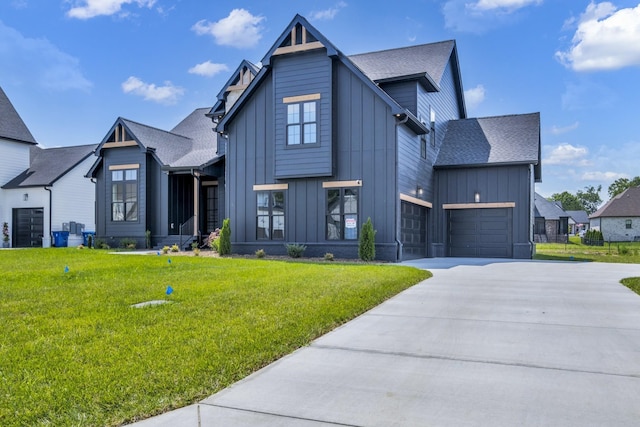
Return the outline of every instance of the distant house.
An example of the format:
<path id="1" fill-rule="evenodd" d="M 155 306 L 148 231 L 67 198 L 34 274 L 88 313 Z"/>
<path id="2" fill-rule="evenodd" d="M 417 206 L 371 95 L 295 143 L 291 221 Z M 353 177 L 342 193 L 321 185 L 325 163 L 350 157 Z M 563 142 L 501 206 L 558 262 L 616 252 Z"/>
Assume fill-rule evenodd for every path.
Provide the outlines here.
<path id="1" fill-rule="evenodd" d="M 560 204 L 556 202 L 547 200 L 539 194 L 535 192 L 535 211 L 534 238 L 536 243 L 545 243 L 549 242 L 558 243 L 566 243 L 569 231 L 569 219 L 570 215 L 562 209 Z"/>
<path id="2" fill-rule="evenodd" d="M 581 231 L 585 231 L 589 230 L 590 226 L 590 222 L 588 213 L 583 210 L 568 210 L 564 212 L 566 212 L 569 217 L 569 234 L 577 234 Z"/>
<path id="3" fill-rule="evenodd" d="M 91 231 L 95 226 L 95 193 L 94 184 L 83 176 L 94 162 L 93 152 L 96 146 L 92 145 L 43 149 L 37 146 L 35 140 L 2 89 L 0 88 L 0 220 L 10 225 L 11 247 L 46 247 L 51 245 L 51 232 L 65 230 L 70 232 L 68 244 L 73 245 L 83 241 L 82 230 Z"/>
<path id="4" fill-rule="evenodd" d="M 631 187 L 611 199 L 604 205 L 590 216 L 590 220 L 591 228 L 601 231 L 605 241 L 640 241 L 640 187 Z"/>
<path id="5" fill-rule="evenodd" d="M 273 44 L 261 61 L 262 67 L 237 91 L 226 91 L 210 113 L 224 139 L 226 198 L 225 215 L 231 219 L 233 252 L 249 254 L 260 248 L 271 254 L 285 253 L 284 243 L 294 242 L 307 244 L 306 256 L 321 256 L 329 251 L 337 256 L 356 258 L 360 227 L 370 217 L 376 230 L 376 258 L 393 261 L 430 256 L 531 258 L 533 251 L 533 185 L 541 179 L 540 142 L 540 118 L 538 113 L 481 118 L 467 118 L 455 40 L 346 56 L 304 18 L 297 15 Z"/>

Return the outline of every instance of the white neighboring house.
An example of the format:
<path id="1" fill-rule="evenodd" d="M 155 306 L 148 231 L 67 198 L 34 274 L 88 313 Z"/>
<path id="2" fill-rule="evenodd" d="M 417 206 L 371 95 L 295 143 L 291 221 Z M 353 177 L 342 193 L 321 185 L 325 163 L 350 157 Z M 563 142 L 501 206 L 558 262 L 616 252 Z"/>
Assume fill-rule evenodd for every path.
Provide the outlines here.
<path id="1" fill-rule="evenodd" d="M 640 241 L 640 187 L 631 187 L 613 198 L 590 216 L 590 224 L 592 229 L 601 230 L 605 241 Z"/>
<path id="2" fill-rule="evenodd" d="M 0 223 L 7 222 L 9 226 L 10 240 L 11 247 L 49 247 L 52 242 L 52 232 L 67 229 L 70 233 L 68 240 L 69 247 L 83 242 L 82 230 L 91 231 L 95 230 L 95 184 L 84 175 L 95 161 L 94 152 L 96 145 L 90 145 L 44 149 L 37 146 L 35 140 L 2 89 L 0 87 Z M 78 223 L 83 224 L 85 228 L 74 226 Z"/>

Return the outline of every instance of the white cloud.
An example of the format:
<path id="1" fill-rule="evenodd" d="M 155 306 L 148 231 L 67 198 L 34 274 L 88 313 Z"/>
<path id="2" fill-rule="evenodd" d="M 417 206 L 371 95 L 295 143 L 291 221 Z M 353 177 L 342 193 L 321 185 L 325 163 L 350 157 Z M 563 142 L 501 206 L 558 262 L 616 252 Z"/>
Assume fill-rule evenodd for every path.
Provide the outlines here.
<path id="1" fill-rule="evenodd" d="M 471 2 L 468 0 L 447 0 L 444 4 L 442 10 L 445 20 L 445 27 L 461 32 L 482 33 L 492 28 L 512 24 L 518 20 L 521 16 L 517 12 L 529 6 L 542 4 L 542 0 L 480 0 Z"/>
<path id="2" fill-rule="evenodd" d="M 162 104 L 169 105 L 175 104 L 180 96 L 184 94 L 184 89 L 174 85 L 170 82 L 165 82 L 163 86 L 157 86 L 153 84 L 146 83 L 134 76 L 130 76 L 126 81 L 121 84 L 123 92 L 127 94 L 130 93 L 143 97 L 144 99 Z"/>
<path id="3" fill-rule="evenodd" d="M 576 122 L 570 125 L 562 127 L 559 127 L 555 125 L 552 126 L 550 130 L 552 134 L 557 135 L 563 134 L 574 130 L 578 128 L 580 123 L 576 121 Z"/>
<path id="4" fill-rule="evenodd" d="M 592 1 L 577 21 L 577 28 L 572 40 L 572 46 L 566 51 L 559 51 L 554 55 L 563 65 L 576 71 L 589 71 L 612 70 L 630 66 L 640 66 L 640 4 L 634 8 L 628 8 L 617 10 L 613 4 L 606 2 L 597 4 Z M 565 27 L 576 24 L 575 18 L 565 22 Z"/>
<path id="5" fill-rule="evenodd" d="M 475 3 L 471 3 L 467 6 L 480 10 L 490 10 L 501 9 L 507 11 L 514 11 L 521 8 L 526 7 L 530 5 L 538 5 L 542 4 L 543 0 L 480 0 Z"/>
<path id="6" fill-rule="evenodd" d="M 104 15 L 113 15 L 122 11 L 122 5 L 134 3 L 141 7 L 151 8 L 156 2 L 156 0 L 76 0 L 73 2 L 74 6 L 67 13 L 68 17 L 80 19 L 88 19 Z"/>
<path id="7" fill-rule="evenodd" d="M 327 9 L 319 11 L 314 11 L 309 14 L 310 20 L 332 20 L 336 16 L 339 11 L 348 5 L 343 1 L 339 1 L 334 7 Z"/>
<path id="8" fill-rule="evenodd" d="M 208 61 L 198 64 L 189 69 L 188 72 L 192 74 L 195 74 L 207 77 L 211 77 L 221 72 L 230 70 L 226 64 L 221 64 L 213 63 L 208 60 Z"/>
<path id="9" fill-rule="evenodd" d="M 73 89 L 86 91 L 90 89 L 92 84 L 82 73 L 78 59 L 62 51 L 46 39 L 29 38 L 24 36 L 16 30 L 5 25 L 0 20 L 0 72 L 0 81 L 9 82 L 20 85 L 31 85 L 35 84 L 48 90 L 60 91 Z"/>
<path id="10" fill-rule="evenodd" d="M 205 20 L 198 21 L 191 29 L 199 35 L 209 35 L 213 36 L 217 44 L 239 48 L 247 48 L 255 46 L 262 36 L 261 32 L 263 28 L 260 24 L 265 18 L 261 16 L 254 16 L 245 9 L 233 9 L 228 17 L 215 22 L 209 22 Z"/>
<path id="11" fill-rule="evenodd" d="M 629 178 L 628 174 L 615 172 L 588 171 L 583 173 L 580 178 L 581 180 L 586 181 L 602 181 L 611 182 L 617 179 L 622 178 Z"/>
<path id="12" fill-rule="evenodd" d="M 468 108 L 474 108 L 481 104 L 485 100 L 486 91 L 483 85 L 479 84 L 474 88 L 469 89 L 464 91 L 465 101 Z"/>
<path id="13" fill-rule="evenodd" d="M 578 147 L 567 143 L 563 143 L 553 147 L 545 146 L 546 151 L 549 151 L 547 157 L 543 159 L 543 165 L 563 165 L 586 166 L 591 164 L 587 157 L 589 153 L 588 149 L 585 147 Z"/>

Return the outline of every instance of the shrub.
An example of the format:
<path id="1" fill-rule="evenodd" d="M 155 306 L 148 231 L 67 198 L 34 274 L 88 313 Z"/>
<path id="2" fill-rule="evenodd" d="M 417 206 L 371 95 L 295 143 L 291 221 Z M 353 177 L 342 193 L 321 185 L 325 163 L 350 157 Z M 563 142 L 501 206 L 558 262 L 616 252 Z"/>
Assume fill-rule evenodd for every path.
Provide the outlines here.
<path id="1" fill-rule="evenodd" d="M 219 244 L 218 253 L 221 255 L 231 255 L 231 238 L 230 219 L 226 218 L 223 222 L 223 226 L 221 230 L 220 229 Z"/>
<path id="2" fill-rule="evenodd" d="M 94 247 L 97 249 L 106 249 L 106 250 L 110 249 L 110 247 L 106 242 L 105 240 L 98 238 L 96 238 L 94 243 Z"/>
<path id="3" fill-rule="evenodd" d="M 193 249 L 194 256 L 199 256 L 200 254 L 200 249 L 196 247 L 196 248 Z"/>
<path id="4" fill-rule="evenodd" d="M 619 254 L 620 255 L 633 255 L 632 251 L 627 247 L 626 246 L 622 246 L 621 248 L 620 246 L 618 250 Z"/>
<path id="5" fill-rule="evenodd" d="M 369 218 L 362 226 L 358 249 L 358 254 L 360 259 L 366 261 L 371 261 L 375 259 L 375 238 L 376 230 L 374 230 L 372 225 L 371 218 Z"/>
<path id="6" fill-rule="evenodd" d="M 266 251 L 265 253 L 264 249 L 260 249 L 255 252 L 256 257 L 262 259 L 260 258 L 264 258 L 266 255 Z"/>
<path id="7" fill-rule="evenodd" d="M 120 239 L 119 244 L 120 247 L 125 249 L 129 249 L 131 250 L 136 249 L 137 242 L 135 239 L 129 238 L 122 238 L 124 239 Z"/>
<path id="8" fill-rule="evenodd" d="M 170 249 L 168 245 L 167 247 L 166 244 L 162 249 L 162 253 L 165 254 L 167 254 L 168 253 Z"/>
<path id="9" fill-rule="evenodd" d="M 220 229 L 216 227 L 215 231 L 211 232 L 206 240 L 206 245 L 207 245 L 213 250 L 217 252 L 219 251 L 219 241 Z"/>
<path id="10" fill-rule="evenodd" d="M 324 258 L 324 260 L 329 261 L 334 261 L 334 255 L 331 253 L 325 253 Z"/>
<path id="11" fill-rule="evenodd" d="M 94 247 L 93 236 L 92 234 L 88 234 L 87 239 L 87 244 L 88 248 L 92 248 Z"/>
<path id="12" fill-rule="evenodd" d="M 179 252 L 180 250 L 179 246 L 177 244 L 173 244 L 170 249 L 172 253 L 173 252 Z"/>
<path id="13" fill-rule="evenodd" d="M 146 230 L 145 233 L 145 244 L 147 249 L 150 249 L 151 247 L 151 232 L 150 230 Z"/>
<path id="14" fill-rule="evenodd" d="M 307 247 L 306 245 L 294 243 L 292 244 L 285 244 L 286 249 L 289 256 L 293 258 L 300 258 L 303 254 Z"/>
<path id="15" fill-rule="evenodd" d="M 198 249 L 198 245 L 199 246 L 197 241 L 195 241 L 191 243 L 191 246 L 192 250 Z"/>

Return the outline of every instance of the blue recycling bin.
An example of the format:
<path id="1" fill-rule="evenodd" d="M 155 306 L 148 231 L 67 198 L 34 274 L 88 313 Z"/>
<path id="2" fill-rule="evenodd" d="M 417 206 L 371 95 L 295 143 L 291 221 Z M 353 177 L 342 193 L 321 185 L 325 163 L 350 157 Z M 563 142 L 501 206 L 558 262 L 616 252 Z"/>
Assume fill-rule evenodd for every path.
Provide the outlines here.
<path id="1" fill-rule="evenodd" d="M 68 246 L 68 242 L 69 232 L 67 231 L 53 231 L 52 234 L 53 234 L 54 244 L 55 247 L 66 247 Z"/>
<path id="2" fill-rule="evenodd" d="M 94 244 L 95 246 L 95 232 L 93 231 L 84 231 L 82 232 L 83 240 L 83 245 L 88 247 L 89 245 L 89 236 L 91 236 L 92 247 Z"/>

